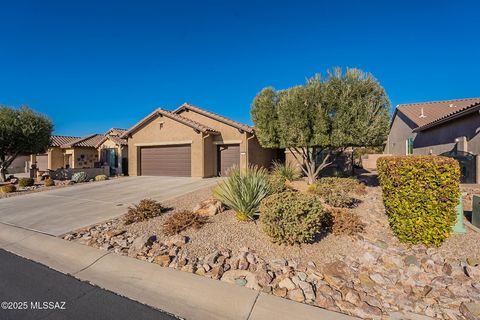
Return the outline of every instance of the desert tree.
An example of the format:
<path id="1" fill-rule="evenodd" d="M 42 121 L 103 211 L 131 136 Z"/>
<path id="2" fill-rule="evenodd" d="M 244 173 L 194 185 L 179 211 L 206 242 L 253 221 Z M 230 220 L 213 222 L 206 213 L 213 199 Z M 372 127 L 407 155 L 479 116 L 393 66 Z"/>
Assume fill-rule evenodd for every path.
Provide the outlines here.
<path id="1" fill-rule="evenodd" d="M 251 113 L 258 139 L 262 146 L 269 148 L 284 148 L 290 151 L 300 165 L 310 184 L 314 182 L 322 170 L 331 164 L 334 155 L 348 147 L 381 145 L 385 140 L 388 130 L 390 102 L 383 88 L 373 76 L 357 69 L 348 69 L 344 73 L 340 68 L 336 68 L 324 79 L 319 75 L 307 80 L 306 84 L 282 90 L 276 90 L 270 87 L 264 89 L 256 95 L 252 104 Z M 317 161 L 321 153 L 323 156 L 321 161 Z"/>
<path id="2" fill-rule="evenodd" d="M 23 106 L 17 109 L 4 106 L 0 106 L 0 177 L 3 182 L 6 178 L 7 169 L 18 156 L 22 154 L 34 154 L 46 152 L 50 143 L 50 139 L 53 127 L 52 121 L 45 116 L 36 112 L 25 106 Z"/>

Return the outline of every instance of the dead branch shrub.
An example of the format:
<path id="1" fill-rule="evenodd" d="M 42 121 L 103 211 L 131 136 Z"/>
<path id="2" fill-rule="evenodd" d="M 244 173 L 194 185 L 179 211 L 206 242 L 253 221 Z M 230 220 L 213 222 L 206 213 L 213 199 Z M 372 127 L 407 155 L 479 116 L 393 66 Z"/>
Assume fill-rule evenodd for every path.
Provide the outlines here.
<path id="1" fill-rule="evenodd" d="M 151 199 L 142 199 L 139 204 L 128 208 L 128 211 L 125 217 L 125 224 L 130 224 L 146 220 L 160 215 L 162 212 L 163 207 L 162 207 L 161 203 Z"/>
<path id="2" fill-rule="evenodd" d="M 208 220 L 208 217 L 200 215 L 190 211 L 178 211 L 171 214 L 163 224 L 163 230 L 164 234 L 171 236 L 179 233 L 190 228 L 197 229 L 201 228 Z"/>
<path id="3" fill-rule="evenodd" d="M 338 235 L 347 235 L 352 236 L 362 232 L 364 228 L 364 224 L 363 224 L 358 216 L 350 210 L 342 208 L 334 208 L 331 212 L 332 224 L 331 229 L 333 234 Z"/>

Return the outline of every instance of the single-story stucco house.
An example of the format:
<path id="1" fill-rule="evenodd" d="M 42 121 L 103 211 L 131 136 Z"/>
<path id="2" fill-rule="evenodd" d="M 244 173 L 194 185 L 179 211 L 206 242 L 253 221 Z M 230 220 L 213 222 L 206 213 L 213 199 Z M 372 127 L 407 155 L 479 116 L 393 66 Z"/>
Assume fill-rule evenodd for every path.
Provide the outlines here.
<path id="1" fill-rule="evenodd" d="M 277 158 L 281 152 L 275 149 L 268 149 L 261 147 L 255 135 L 254 128 L 192 105 L 185 103 L 175 110 L 171 112 L 161 108 L 157 109 L 129 129 L 121 138 L 128 139 L 128 149 L 129 175 L 134 176 L 146 175 L 155 176 L 174 176 L 211 177 L 224 175 L 229 168 L 236 166 L 243 170 L 249 165 L 256 165 L 269 168 L 273 159 Z"/>
<path id="2" fill-rule="evenodd" d="M 427 154 L 443 155 L 456 158 L 460 163 L 462 171 L 462 183 L 480 183 L 480 98 L 463 99 L 416 103 L 397 105 L 391 123 L 390 131 L 384 153 L 394 155 Z"/>
<path id="3" fill-rule="evenodd" d="M 80 169 L 86 169 L 98 167 L 104 164 L 108 165 L 115 170 L 119 174 L 123 173 L 126 166 L 128 153 L 128 145 L 125 139 L 119 137 L 126 132 L 126 129 L 111 128 L 106 134 L 93 134 L 85 137 L 63 136 L 55 135 L 51 137 L 51 143 L 48 151 L 44 154 L 31 155 L 30 163 L 36 163 L 38 171 L 55 170 L 63 168 Z"/>

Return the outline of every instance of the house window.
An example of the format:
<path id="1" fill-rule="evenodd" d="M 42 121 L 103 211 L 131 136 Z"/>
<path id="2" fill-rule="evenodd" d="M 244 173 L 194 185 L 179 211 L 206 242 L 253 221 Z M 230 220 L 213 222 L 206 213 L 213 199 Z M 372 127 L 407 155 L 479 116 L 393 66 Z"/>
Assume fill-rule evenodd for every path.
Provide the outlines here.
<path id="1" fill-rule="evenodd" d="M 413 154 L 413 138 L 408 138 L 406 141 L 406 154 L 409 155 Z"/>

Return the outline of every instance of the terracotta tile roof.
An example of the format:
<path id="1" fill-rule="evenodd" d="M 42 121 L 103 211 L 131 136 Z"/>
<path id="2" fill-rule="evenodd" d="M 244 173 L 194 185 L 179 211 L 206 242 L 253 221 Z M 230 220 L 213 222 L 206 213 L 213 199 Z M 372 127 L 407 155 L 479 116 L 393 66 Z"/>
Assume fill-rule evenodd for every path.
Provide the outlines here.
<path id="1" fill-rule="evenodd" d="M 128 145 L 128 141 L 127 140 L 115 135 L 104 135 L 103 139 L 100 140 L 95 146 L 97 149 L 102 144 L 108 139 L 109 139 L 115 143 L 115 144 L 120 146 L 124 146 Z"/>
<path id="2" fill-rule="evenodd" d="M 469 98 L 465 99 L 461 99 L 428 102 L 405 104 L 399 104 L 394 112 L 400 112 L 410 119 L 417 127 L 424 127 L 442 119 L 447 118 L 455 114 L 472 107 L 480 103 L 480 98 Z"/>
<path id="3" fill-rule="evenodd" d="M 480 102 L 469 106 L 467 106 L 454 112 L 439 118 L 433 121 L 422 126 L 418 127 L 413 130 L 413 132 L 417 132 L 425 130 L 434 127 L 443 123 L 451 121 L 457 118 L 462 117 L 468 114 L 480 111 Z"/>
<path id="4" fill-rule="evenodd" d="M 62 145 L 62 148 L 81 147 L 96 147 L 96 146 L 105 136 L 102 134 L 93 134 L 88 136 L 80 138 L 74 141 L 66 143 L 67 144 Z"/>
<path id="5" fill-rule="evenodd" d="M 185 110 L 191 110 L 203 115 L 211 118 L 234 127 L 241 130 L 251 133 L 255 132 L 254 131 L 254 128 L 248 125 L 240 123 L 231 119 L 225 117 L 209 111 L 203 109 L 189 104 L 188 103 L 184 103 L 178 108 L 172 112 L 176 114 L 180 113 Z"/>
<path id="6" fill-rule="evenodd" d="M 55 147 L 59 147 L 65 144 L 67 144 L 77 140 L 81 138 L 82 137 L 68 136 L 56 135 L 52 135 L 50 141 L 50 146 Z"/>
<path id="7" fill-rule="evenodd" d="M 124 134 L 124 133 L 129 130 L 128 129 L 116 128 L 112 128 L 108 130 L 105 134 L 106 135 L 111 135 L 114 131 L 118 132 L 120 136 Z"/>
<path id="8" fill-rule="evenodd" d="M 214 129 L 192 120 L 184 117 L 180 115 L 170 112 L 161 108 L 158 108 L 150 114 L 136 124 L 122 135 L 121 138 L 125 138 L 127 137 L 149 121 L 154 118 L 160 115 L 164 116 L 181 123 L 191 127 L 196 130 L 201 132 L 218 134 L 218 132 Z"/>
<path id="9" fill-rule="evenodd" d="M 128 145 L 128 141 L 125 139 L 121 138 L 118 136 L 109 136 L 108 138 L 110 139 L 118 145 Z M 125 131 L 126 133 L 126 130 Z"/>

